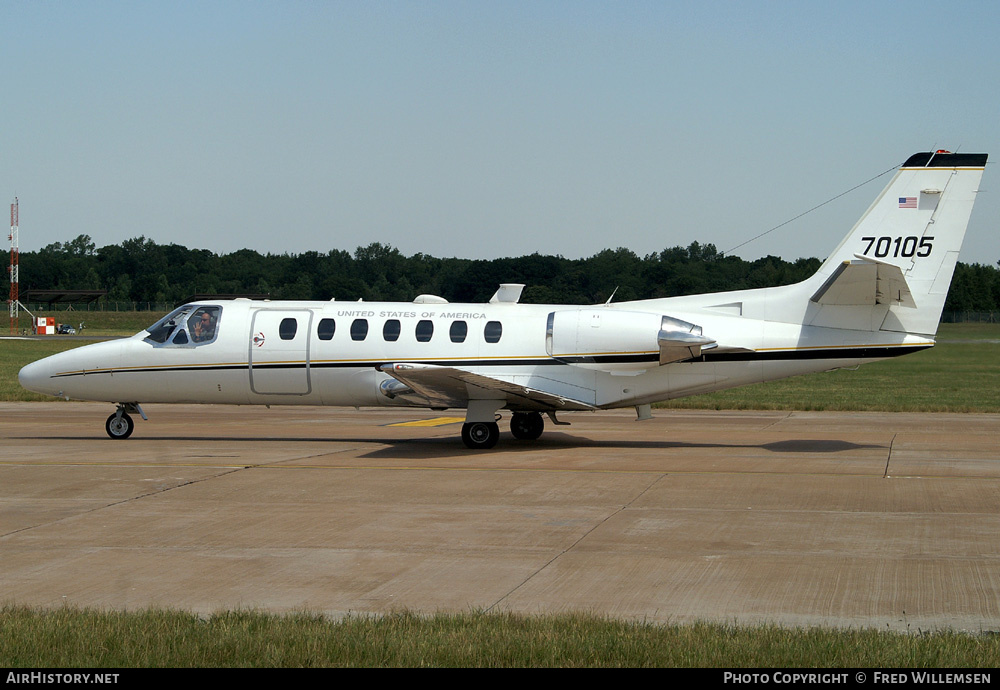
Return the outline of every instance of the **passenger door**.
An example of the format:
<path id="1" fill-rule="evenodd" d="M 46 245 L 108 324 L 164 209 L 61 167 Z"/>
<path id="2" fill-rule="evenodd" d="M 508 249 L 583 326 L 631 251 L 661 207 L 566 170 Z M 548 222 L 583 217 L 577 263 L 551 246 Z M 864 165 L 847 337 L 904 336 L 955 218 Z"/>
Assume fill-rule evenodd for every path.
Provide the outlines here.
<path id="1" fill-rule="evenodd" d="M 251 324 L 249 348 L 250 386 L 253 393 L 265 395 L 305 395 L 311 392 L 309 345 L 312 314 L 309 310 L 272 310 L 262 309 L 254 312 Z"/>

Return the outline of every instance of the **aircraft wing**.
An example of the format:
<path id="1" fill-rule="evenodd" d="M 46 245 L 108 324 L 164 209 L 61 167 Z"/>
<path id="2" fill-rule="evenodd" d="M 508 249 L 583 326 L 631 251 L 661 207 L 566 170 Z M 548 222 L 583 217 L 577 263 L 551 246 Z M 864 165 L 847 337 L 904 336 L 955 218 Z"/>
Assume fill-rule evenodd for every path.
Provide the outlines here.
<path id="1" fill-rule="evenodd" d="M 593 404 L 518 384 L 513 381 L 472 372 L 456 367 L 411 363 L 392 363 L 380 366 L 379 370 L 391 376 L 397 383 L 391 386 L 382 386 L 383 393 L 392 397 L 402 397 L 409 400 L 417 399 L 432 407 L 465 407 L 471 399 L 497 399 L 506 400 L 508 405 L 524 410 L 550 411 L 557 410 L 592 410 L 597 409 Z"/>

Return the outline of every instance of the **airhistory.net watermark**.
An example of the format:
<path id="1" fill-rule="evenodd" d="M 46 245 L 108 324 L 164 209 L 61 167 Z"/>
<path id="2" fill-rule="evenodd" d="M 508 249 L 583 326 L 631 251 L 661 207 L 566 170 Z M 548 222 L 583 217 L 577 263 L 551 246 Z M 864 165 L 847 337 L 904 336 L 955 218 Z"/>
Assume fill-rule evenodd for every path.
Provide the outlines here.
<path id="1" fill-rule="evenodd" d="M 10 671 L 6 673 L 5 683 L 10 684 L 69 684 L 73 685 L 90 684 L 117 684 L 120 673 L 60 673 L 31 671 L 33 672 L 20 672 Z"/>

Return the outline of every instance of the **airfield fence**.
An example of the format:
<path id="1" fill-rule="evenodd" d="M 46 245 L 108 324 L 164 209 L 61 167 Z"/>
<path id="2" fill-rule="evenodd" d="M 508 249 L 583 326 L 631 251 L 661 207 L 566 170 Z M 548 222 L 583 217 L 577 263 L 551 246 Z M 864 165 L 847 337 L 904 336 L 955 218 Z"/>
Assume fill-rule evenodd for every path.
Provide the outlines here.
<path id="1" fill-rule="evenodd" d="M 175 302 L 127 301 L 102 301 L 86 304 L 50 303 L 30 303 L 26 305 L 29 312 L 44 312 L 48 313 L 61 312 L 141 312 L 149 311 L 154 312 L 169 312 L 177 306 Z"/>
<path id="2" fill-rule="evenodd" d="M 942 313 L 941 323 L 965 323 L 969 322 L 980 323 L 1000 323 L 1000 311 L 946 311 Z"/>

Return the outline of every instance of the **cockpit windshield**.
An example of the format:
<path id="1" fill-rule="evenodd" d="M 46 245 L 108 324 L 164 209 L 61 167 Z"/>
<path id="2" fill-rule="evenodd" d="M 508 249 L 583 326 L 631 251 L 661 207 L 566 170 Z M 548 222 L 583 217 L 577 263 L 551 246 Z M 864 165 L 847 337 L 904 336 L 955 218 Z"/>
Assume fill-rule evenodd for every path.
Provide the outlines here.
<path id="1" fill-rule="evenodd" d="M 182 346 L 195 346 L 210 343 L 216 338 L 218 324 L 221 314 L 221 306 L 186 305 L 173 311 L 147 329 L 148 335 L 145 340 L 159 345 L 168 344 Z"/>

